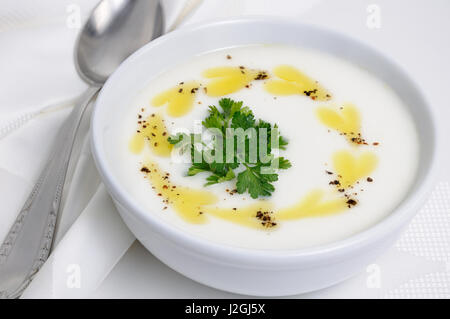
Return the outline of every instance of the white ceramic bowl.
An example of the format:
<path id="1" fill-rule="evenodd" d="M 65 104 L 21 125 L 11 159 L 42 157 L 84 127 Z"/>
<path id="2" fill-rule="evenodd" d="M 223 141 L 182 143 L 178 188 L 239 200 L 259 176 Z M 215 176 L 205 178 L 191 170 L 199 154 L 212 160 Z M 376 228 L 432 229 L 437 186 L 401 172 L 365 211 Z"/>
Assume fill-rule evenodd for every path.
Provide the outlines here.
<path id="1" fill-rule="evenodd" d="M 422 96 L 419 89 L 403 71 L 393 62 L 373 49 L 345 36 L 326 30 L 283 20 L 259 17 L 215 22 L 197 25 L 170 33 L 150 43 L 128 58 L 108 80 L 98 97 L 92 121 L 92 150 L 98 170 L 124 221 L 144 246 L 168 266 L 190 278 L 209 286 L 236 293 L 261 296 L 276 296 L 296 294 L 328 287 L 345 279 L 360 271 L 395 241 L 398 235 L 420 208 L 432 186 L 436 170 L 437 132 L 431 109 Z M 270 251 L 237 248 L 206 241 L 181 231 L 155 217 L 153 212 L 138 205 L 119 181 L 109 160 L 105 144 L 114 125 L 123 117 L 130 102 L 150 79 L 162 71 L 195 55 L 215 49 L 233 46 L 262 43 L 283 44 L 314 48 L 328 52 L 348 60 L 367 69 L 391 86 L 410 109 L 419 131 L 420 141 L 420 163 L 416 180 L 408 195 L 389 216 L 369 229 L 343 240 L 327 245 L 306 249 Z"/>

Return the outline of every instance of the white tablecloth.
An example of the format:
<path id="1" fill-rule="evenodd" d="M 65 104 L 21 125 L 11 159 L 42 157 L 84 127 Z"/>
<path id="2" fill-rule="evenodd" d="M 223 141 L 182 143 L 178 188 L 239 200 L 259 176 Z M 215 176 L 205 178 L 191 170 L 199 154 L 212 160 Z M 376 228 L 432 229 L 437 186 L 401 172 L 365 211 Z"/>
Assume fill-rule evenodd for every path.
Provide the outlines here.
<path id="1" fill-rule="evenodd" d="M 3 0 L 0 9 L 0 68 L 2 72 L 0 76 L 0 190 L 2 197 L 0 216 L 0 240 L 5 235 L 32 186 L 49 153 L 56 129 L 67 115 L 73 98 L 79 94 L 85 86 L 76 74 L 72 62 L 73 42 L 78 31 L 76 17 L 78 11 L 84 18 L 94 3 L 88 0 L 40 0 L 39 4 L 31 0 Z M 96 173 L 86 141 L 87 125 L 86 120 L 77 141 L 76 159 L 71 165 L 74 174 L 64 200 L 63 217 L 57 239 L 59 244 L 40 274 L 25 293 L 23 297 L 147 298 L 239 297 L 198 284 L 174 272 L 157 260 L 138 243 L 122 223 L 104 190 Z M 446 0 L 408 0 L 380 0 L 376 2 L 360 0 L 204 0 L 194 13 L 187 15 L 180 26 L 216 17 L 229 17 L 250 14 L 270 14 L 295 18 L 303 22 L 324 26 L 350 35 L 378 48 L 396 60 L 415 78 L 434 107 L 441 112 L 442 125 L 450 115 L 450 101 L 446 94 L 450 79 L 450 40 L 447 34 L 449 27 L 450 2 Z M 430 199 L 395 246 L 355 277 L 331 288 L 296 297 L 316 298 L 337 297 L 425 297 L 450 298 L 450 169 L 444 165 L 439 183 Z M 169 22 L 174 22 L 186 3 L 180 0 L 164 0 Z M 120 234 L 119 238 L 108 237 L 111 233 Z M 450 154 L 447 150 L 445 162 L 449 162 Z"/>

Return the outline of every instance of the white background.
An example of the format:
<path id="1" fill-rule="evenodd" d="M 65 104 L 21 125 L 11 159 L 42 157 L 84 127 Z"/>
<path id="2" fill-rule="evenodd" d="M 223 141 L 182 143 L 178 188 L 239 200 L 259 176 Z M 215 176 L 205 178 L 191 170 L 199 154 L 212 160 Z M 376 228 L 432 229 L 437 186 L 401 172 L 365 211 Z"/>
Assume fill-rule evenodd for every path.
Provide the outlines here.
<path id="1" fill-rule="evenodd" d="M 352 36 L 377 48 L 398 62 L 415 79 L 434 108 L 439 111 L 445 137 L 450 137 L 447 121 L 450 117 L 450 0 L 375 0 L 204 0 L 200 7 L 183 24 L 218 17 L 230 17 L 248 14 L 269 14 L 288 16 L 302 22 L 324 26 Z M 72 47 L 78 30 L 67 26 L 67 19 L 73 5 L 78 5 L 84 18 L 95 1 L 42 0 L 38 1 L 16 0 L 1 0 L 0 9 L 0 128 L 4 129 L 8 120 L 21 112 L 33 110 L 41 105 L 75 96 L 86 87 L 77 76 L 72 63 Z M 443 164 L 439 183 L 427 204 L 394 247 L 352 279 L 327 289 L 298 297 L 324 298 L 329 297 L 423 297 L 450 298 L 450 169 Z M 0 136 L 0 238 L 5 234 L 34 182 L 40 169 L 48 155 L 55 130 L 69 112 L 67 108 L 41 114 L 6 136 Z M 126 298 L 198 298 L 237 297 L 191 281 L 166 267 L 136 242 L 112 270 L 97 290 L 87 297 Z M 369 28 L 367 23 L 372 3 L 380 9 L 381 28 Z M 449 165 L 450 152 L 446 151 L 443 163 Z"/>

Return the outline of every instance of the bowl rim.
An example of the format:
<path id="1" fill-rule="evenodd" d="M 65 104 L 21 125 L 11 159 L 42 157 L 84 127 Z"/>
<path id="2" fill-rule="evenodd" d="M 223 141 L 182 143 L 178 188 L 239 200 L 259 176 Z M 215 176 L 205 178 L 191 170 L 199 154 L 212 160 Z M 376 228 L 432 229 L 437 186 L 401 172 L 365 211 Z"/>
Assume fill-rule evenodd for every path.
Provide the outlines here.
<path id="1" fill-rule="evenodd" d="M 436 109 L 432 108 L 430 103 L 409 74 L 392 59 L 375 48 L 353 37 L 315 25 L 300 23 L 290 18 L 281 18 L 260 15 L 226 19 L 215 19 L 190 25 L 164 35 L 152 41 L 128 57 L 109 78 L 98 95 L 91 119 L 91 147 L 93 158 L 102 180 L 113 199 L 130 213 L 136 215 L 152 226 L 151 231 L 155 231 L 174 243 L 188 249 L 193 253 L 200 254 L 207 258 L 213 258 L 215 262 L 247 265 L 254 267 L 292 266 L 297 265 L 298 261 L 324 262 L 334 257 L 338 258 L 342 257 L 342 253 L 350 253 L 376 243 L 385 237 L 401 230 L 417 212 L 426 199 L 436 181 L 438 169 L 440 138 Z M 378 56 L 388 65 L 393 67 L 409 81 L 408 85 L 415 89 L 423 101 L 424 109 L 428 114 L 432 125 L 430 129 L 433 136 L 433 145 L 429 168 L 422 181 L 413 194 L 407 195 L 391 213 L 375 224 L 364 230 L 343 239 L 326 244 L 296 249 L 263 250 L 239 247 L 206 240 L 195 235 L 179 229 L 165 221 L 152 217 L 152 212 L 133 201 L 120 186 L 119 182 L 110 169 L 104 169 L 108 166 L 105 154 L 101 150 L 101 132 L 99 122 L 100 111 L 104 97 L 108 93 L 113 82 L 120 81 L 121 73 L 125 70 L 139 57 L 165 41 L 172 41 L 186 34 L 214 26 L 225 26 L 231 24 L 246 24 L 249 23 L 268 23 L 305 28 L 314 31 L 325 32 L 336 38 L 346 39 Z"/>

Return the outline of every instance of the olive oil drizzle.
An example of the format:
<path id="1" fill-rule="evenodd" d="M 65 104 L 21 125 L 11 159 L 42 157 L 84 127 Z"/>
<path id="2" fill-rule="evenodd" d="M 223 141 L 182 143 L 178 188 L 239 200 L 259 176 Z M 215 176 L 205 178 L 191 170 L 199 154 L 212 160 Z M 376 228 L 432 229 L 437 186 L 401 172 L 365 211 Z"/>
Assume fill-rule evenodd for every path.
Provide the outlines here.
<path id="1" fill-rule="evenodd" d="M 250 82 L 257 80 L 263 80 L 268 78 L 267 72 L 258 70 L 249 69 L 243 66 L 235 67 L 226 66 L 222 67 L 217 67 L 205 70 L 202 75 L 210 80 L 205 89 L 205 93 L 209 96 L 214 97 L 218 97 L 230 94 L 239 91 L 245 87 L 249 87 Z"/>
<path id="2" fill-rule="evenodd" d="M 162 92 L 154 97 L 151 102 L 151 105 L 155 107 L 159 107 L 167 104 L 167 112 L 169 116 L 176 117 L 180 117 L 185 115 L 191 111 L 193 107 L 195 99 L 196 94 L 200 87 L 200 83 L 196 81 L 192 81 L 188 82 L 181 82 L 174 87 Z"/>
<path id="3" fill-rule="evenodd" d="M 273 205 L 270 201 L 260 200 L 255 203 L 242 207 L 217 207 L 218 199 L 216 195 L 209 191 L 194 189 L 188 187 L 177 185 L 171 182 L 169 173 L 162 171 L 157 163 L 147 159 L 141 170 L 149 181 L 157 196 L 161 198 L 165 208 L 172 206 L 174 211 L 184 220 L 189 223 L 200 224 L 207 222 L 207 215 L 250 228 L 263 229 L 271 228 L 277 225 L 277 220 L 292 220 L 309 217 L 320 217 L 335 214 L 348 208 L 343 198 L 325 198 L 325 191 L 319 190 L 312 191 L 297 203 L 291 206 L 276 210 L 273 209 Z"/>
<path id="4" fill-rule="evenodd" d="M 322 101 L 327 101 L 331 99 L 331 94 L 321 85 L 318 82 L 294 67 L 287 65 L 281 65 L 273 69 L 274 74 L 279 78 L 269 80 L 265 85 L 265 90 L 274 95 L 292 95 L 297 94 L 307 96 L 313 100 Z"/>
<path id="5" fill-rule="evenodd" d="M 162 115 L 158 114 L 152 114 L 144 120 L 140 120 L 138 124 L 138 128 L 132 137 L 129 143 L 129 148 L 132 153 L 137 154 L 141 153 L 146 145 L 149 147 L 154 154 L 163 157 L 169 157 L 174 146 L 168 142 L 167 138 L 169 135 Z"/>

